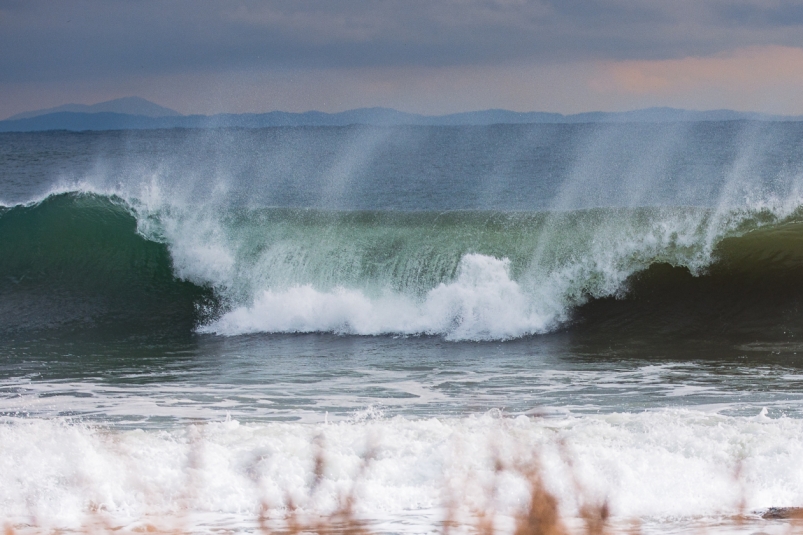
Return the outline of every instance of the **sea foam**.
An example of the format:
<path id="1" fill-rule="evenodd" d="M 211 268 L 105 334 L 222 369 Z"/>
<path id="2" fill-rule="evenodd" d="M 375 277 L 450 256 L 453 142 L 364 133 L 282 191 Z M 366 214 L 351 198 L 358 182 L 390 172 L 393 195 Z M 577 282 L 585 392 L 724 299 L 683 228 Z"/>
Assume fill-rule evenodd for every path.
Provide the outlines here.
<path id="1" fill-rule="evenodd" d="M 328 292 L 317 291 L 312 285 L 297 286 L 281 291 L 265 290 L 255 298 L 253 306 L 235 308 L 210 325 L 202 327 L 200 331 L 228 335 L 259 332 L 331 332 L 367 335 L 388 334 L 443 334 L 449 339 L 502 339 L 547 331 L 554 314 L 534 310 L 519 284 L 510 278 L 510 260 L 470 253 L 462 258 L 456 279 L 452 282 L 440 284 L 428 292 L 421 304 L 404 295 L 388 293 L 376 299 L 369 298 L 363 292 L 340 287 Z"/>
<path id="2" fill-rule="evenodd" d="M 608 503 L 615 523 L 639 517 L 648 531 L 665 531 L 682 522 L 704 523 L 773 506 L 797 506 L 803 498 L 803 472 L 798 461 L 803 452 L 803 422 L 792 418 L 730 417 L 688 410 L 668 409 L 654 412 L 552 418 L 502 417 L 495 413 L 459 419 L 358 418 L 333 424 L 308 425 L 277 423 L 243 424 L 230 420 L 165 431 L 115 431 L 52 420 L 12 420 L 0 427 L 0 515 L 9 521 L 55 528 L 76 528 L 99 514 L 107 524 L 134 527 L 143 522 L 198 524 L 200 530 L 223 527 L 240 529 L 251 524 L 264 503 L 271 518 L 282 519 L 291 501 L 304 514 L 325 515 L 337 508 L 341 497 L 353 492 L 358 516 L 419 531 L 432 529 L 445 516 L 444 503 L 453 499 L 465 515 L 490 507 L 501 515 L 514 515 L 527 500 L 528 485 L 515 466 L 537 462 L 548 489 L 559 498 L 562 513 L 572 518 L 584 503 Z M 316 483 L 315 457 L 324 459 L 324 469 Z M 499 460 L 506 468 L 502 474 L 494 467 Z"/>

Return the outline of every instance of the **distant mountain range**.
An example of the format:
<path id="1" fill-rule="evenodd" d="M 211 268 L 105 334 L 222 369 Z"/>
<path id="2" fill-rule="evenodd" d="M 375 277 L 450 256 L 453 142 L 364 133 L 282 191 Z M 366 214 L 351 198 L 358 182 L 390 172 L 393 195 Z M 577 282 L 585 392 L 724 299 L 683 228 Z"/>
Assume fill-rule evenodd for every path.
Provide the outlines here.
<path id="1" fill-rule="evenodd" d="M 176 117 L 182 115 L 176 111 L 159 105 L 139 97 L 125 97 L 92 105 L 74 104 L 68 104 L 52 108 L 20 113 L 7 118 L 6 120 L 17 120 L 64 112 L 93 114 L 100 113 L 112 113 L 150 117 Z"/>
<path id="2" fill-rule="evenodd" d="M 803 116 L 785 116 L 727 110 L 693 111 L 663 107 L 624 112 L 591 112 L 569 115 L 541 112 L 516 112 L 498 109 L 433 116 L 406 113 L 387 108 L 363 108 L 337 113 L 327 113 L 315 111 L 296 113 L 276 111 L 258 114 L 182 115 L 175 111 L 137 97 L 127 97 L 93 105 L 72 104 L 18 114 L 0 122 L 0 132 L 22 132 L 56 130 L 74 131 L 182 128 L 253 128 L 287 126 L 343 126 L 357 124 L 385 126 L 404 125 L 442 125 L 446 126 L 508 124 L 553 123 L 682 122 L 744 120 L 767 121 L 802 121 Z"/>

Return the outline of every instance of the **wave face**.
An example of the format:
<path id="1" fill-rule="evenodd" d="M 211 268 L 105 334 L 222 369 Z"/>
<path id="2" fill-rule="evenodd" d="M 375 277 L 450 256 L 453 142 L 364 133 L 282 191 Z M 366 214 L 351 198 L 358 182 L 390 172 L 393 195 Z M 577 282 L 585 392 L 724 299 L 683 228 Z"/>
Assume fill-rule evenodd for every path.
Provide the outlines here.
<path id="1" fill-rule="evenodd" d="M 214 298 L 211 291 L 174 277 L 171 259 L 166 246 L 146 239 L 137 233 L 137 221 L 120 198 L 90 194 L 66 193 L 49 196 L 38 204 L 0 209 L 0 321 L 6 334 L 22 331 L 61 330 L 84 330 L 92 326 L 115 333 L 158 332 L 189 332 L 202 317 L 201 306 Z"/>
<path id="2" fill-rule="evenodd" d="M 469 211 L 443 212 L 324 211 L 292 209 L 155 206 L 106 195 L 73 192 L 52 195 L 35 204 L 4 209 L 0 216 L 0 290 L 3 296 L 0 312 L 5 332 L 35 329 L 84 329 L 89 326 L 134 332 L 200 332 L 230 335 L 263 332 L 329 332 L 364 335 L 438 335 L 450 340 L 502 340 L 563 330 L 605 332 L 629 330 L 639 333 L 765 335 L 788 337 L 801 330 L 799 306 L 803 292 L 803 217 L 795 205 L 724 211 L 699 208 L 616 208 L 534 213 Z"/>
<path id="3" fill-rule="evenodd" d="M 803 310 L 803 223 L 798 212 L 786 219 L 723 238 L 713 248 L 710 264 L 698 274 L 669 263 L 655 263 L 645 270 L 635 273 L 628 279 L 624 296 L 618 300 L 610 297 L 589 302 L 577 312 L 575 319 L 598 331 L 623 331 L 680 334 L 703 338 L 730 337 L 743 342 L 761 340 L 792 341 L 802 333 Z M 754 218 L 742 223 L 751 227 L 759 222 Z"/>

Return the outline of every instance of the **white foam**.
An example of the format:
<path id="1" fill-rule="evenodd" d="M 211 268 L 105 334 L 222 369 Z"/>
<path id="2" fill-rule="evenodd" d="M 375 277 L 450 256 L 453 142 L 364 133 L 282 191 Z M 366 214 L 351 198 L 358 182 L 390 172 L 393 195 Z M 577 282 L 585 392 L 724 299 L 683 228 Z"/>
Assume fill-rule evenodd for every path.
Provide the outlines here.
<path id="1" fill-rule="evenodd" d="M 441 334 L 450 339 L 502 339 L 546 331 L 555 319 L 556 312 L 536 309 L 519 284 L 510 278 L 510 260 L 469 253 L 462 258 L 456 280 L 450 283 L 442 283 L 428 292 L 422 303 L 403 295 L 389 293 L 377 298 L 370 298 L 359 290 L 339 288 L 329 292 L 318 291 L 311 285 L 296 286 L 283 291 L 263 290 L 252 306 L 236 308 L 212 324 L 202 328 L 204 332 L 231 335 L 258 332 L 331 332 L 370 335 L 389 333 L 412 334 Z"/>
<path id="2" fill-rule="evenodd" d="M 527 499 L 527 483 L 514 471 L 496 474 L 493 459 L 497 457 L 509 466 L 537 455 L 547 487 L 560 499 L 562 512 L 569 517 L 577 514 L 579 503 L 608 500 L 615 522 L 636 518 L 662 530 L 675 523 L 709 521 L 738 513 L 742 504 L 750 511 L 773 506 L 799 506 L 803 500 L 803 420 L 733 417 L 682 410 L 665 410 L 656 412 L 578 417 L 569 415 L 547 419 L 501 418 L 491 415 L 458 419 L 359 418 L 349 422 L 313 425 L 280 423 L 243 425 L 234 420 L 163 431 L 115 431 L 49 420 L 13 420 L 0 426 L 0 516 L 13 522 L 65 528 L 81 526 L 93 509 L 112 525 L 134 525 L 148 519 L 200 516 L 208 524 L 228 523 L 241 528 L 253 519 L 263 501 L 274 518 L 283 516 L 288 498 L 309 514 L 327 514 L 337 506 L 339 497 L 355 488 L 359 516 L 374 521 L 418 526 L 417 531 L 432 529 L 443 516 L 443 501 L 451 495 L 467 510 L 491 506 L 501 514 L 513 514 Z M 313 493 L 315 437 L 320 437 L 327 465 Z M 497 485 L 496 500 L 488 504 L 489 489 Z M 373 449 L 373 459 L 361 470 L 368 449 Z M 578 494 L 575 479 L 583 490 Z"/>

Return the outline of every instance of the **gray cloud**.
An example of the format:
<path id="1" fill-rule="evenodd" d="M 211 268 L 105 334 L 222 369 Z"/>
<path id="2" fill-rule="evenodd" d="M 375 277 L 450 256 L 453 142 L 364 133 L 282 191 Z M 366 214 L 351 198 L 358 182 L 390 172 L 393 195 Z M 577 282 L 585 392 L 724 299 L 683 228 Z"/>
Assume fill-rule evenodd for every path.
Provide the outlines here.
<path id="1" fill-rule="evenodd" d="M 262 111 L 272 109 L 336 111 L 353 107 L 383 105 L 429 114 L 492 107 L 570 112 L 654 105 L 724 107 L 729 105 L 798 113 L 799 79 L 783 75 L 793 69 L 782 57 L 796 64 L 797 56 L 766 45 L 803 47 L 803 3 L 778 0 L 170 0 L 0 0 L 0 116 L 73 102 L 91 103 L 136 94 L 185 112 Z M 727 56 L 734 53 L 751 66 L 773 65 L 758 81 L 738 65 L 710 64 L 672 76 L 672 66 L 609 71 L 612 62 Z M 765 47 L 760 60 L 749 60 L 749 46 Z M 678 86 L 672 78 L 688 80 Z"/>
<path id="2" fill-rule="evenodd" d="M 760 28 L 765 28 L 777 26 L 797 26 L 803 24 L 803 3 L 784 1 L 768 1 L 766 2 L 746 2 L 722 3 L 716 7 L 717 14 L 725 23 L 729 23 L 735 26 L 743 26 L 747 25 Z"/>
<path id="3" fill-rule="evenodd" d="M 0 82 L 24 82 L 131 75 L 252 69 L 347 68 L 381 66 L 450 66 L 529 62 L 557 62 L 596 59 L 658 59 L 715 53 L 738 46 L 773 44 L 797 46 L 803 44 L 803 6 L 795 3 L 756 1 L 703 1 L 545 0 L 541 1 L 491 0 L 277 0 L 272 2 L 191 0 L 169 2 L 109 0 L 69 0 L 57 2 L 0 2 Z"/>

